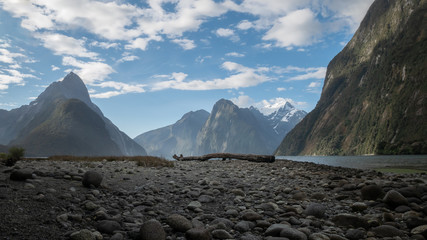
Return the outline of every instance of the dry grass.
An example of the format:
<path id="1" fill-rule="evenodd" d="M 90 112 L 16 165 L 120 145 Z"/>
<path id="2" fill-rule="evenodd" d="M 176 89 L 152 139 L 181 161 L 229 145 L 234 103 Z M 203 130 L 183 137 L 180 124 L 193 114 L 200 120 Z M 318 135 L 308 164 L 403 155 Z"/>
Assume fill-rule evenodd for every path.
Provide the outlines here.
<path id="1" fill-rule="evenodd" d="M 53 156 L 46 158 L 33 158 L 30 160 L 45 160 L 68 161 L 81 161 L 88 162 L 105 161 L 103 160 L 110 161 L 135 161 L 138 166 L 145 167 L 173 167 L 174 165 L 172 161 L 167 160 L 163 158 L 152 156 L 77 156 L 62 155 L 58 156 Z"/>

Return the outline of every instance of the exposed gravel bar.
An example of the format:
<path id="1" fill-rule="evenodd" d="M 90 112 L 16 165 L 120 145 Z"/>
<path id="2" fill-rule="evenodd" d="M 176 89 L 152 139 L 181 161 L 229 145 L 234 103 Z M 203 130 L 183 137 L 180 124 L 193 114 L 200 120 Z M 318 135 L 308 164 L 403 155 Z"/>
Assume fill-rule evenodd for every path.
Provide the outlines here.
<path id="1" fill-rule="evenodd" d="M 149 168 L 139 167 L 133 162 L 128 161 L 112 162 L 108 161 L 94 162 L 22 161 L 12 168 L 0 168 L 0 239 L 147 239 L 151 240 L 176 239 L 200 240 L 209 239 L 274 240 L 299 239 L 303 240 L 380 239 L 427 239 L 427 174 L 384 174 L 374 171 L 351 169 L 282 160 L 271 163 L 259 163 L 229 161 L 176 162 L 173 168 Z"/>

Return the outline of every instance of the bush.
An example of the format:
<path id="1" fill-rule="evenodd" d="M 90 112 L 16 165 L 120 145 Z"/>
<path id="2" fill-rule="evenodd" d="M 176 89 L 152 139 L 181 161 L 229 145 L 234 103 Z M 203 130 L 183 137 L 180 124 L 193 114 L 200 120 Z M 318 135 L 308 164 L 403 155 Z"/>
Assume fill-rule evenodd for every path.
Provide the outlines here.
<path id="1" fill-rule="evenodd" d="M 7 166 L 11 166 L 15 165 L 17 161 L 21 159 L 24 155 L 25 151 L 26 150 L 20 147 L 11 147 L 9 150 L 9 155 L 8 153 L 7 158 L 5 164 Z"/>

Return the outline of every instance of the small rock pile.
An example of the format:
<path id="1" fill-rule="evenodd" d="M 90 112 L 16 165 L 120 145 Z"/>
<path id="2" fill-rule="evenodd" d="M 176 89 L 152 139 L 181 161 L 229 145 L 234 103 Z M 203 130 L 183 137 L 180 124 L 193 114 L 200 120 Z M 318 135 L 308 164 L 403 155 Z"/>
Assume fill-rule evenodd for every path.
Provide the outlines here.
<path id="1" fill-rule="evenodd" d="M 133 162 L 108 162 L 21 161 L 14 168 L 2 168 L 0 175 L 0 217 L 0 239 L 69 239 L 80 240 L 93 239 L 194 240 L 227 239 L 254 240 L 293 240 L 420 239 L 427 239 L 427 175 L 419 174 L 398 175 L 297 162 L 282 160 L 271 164 L 240 161 L 177 162 L 173 168 L 140 168 Z"/>

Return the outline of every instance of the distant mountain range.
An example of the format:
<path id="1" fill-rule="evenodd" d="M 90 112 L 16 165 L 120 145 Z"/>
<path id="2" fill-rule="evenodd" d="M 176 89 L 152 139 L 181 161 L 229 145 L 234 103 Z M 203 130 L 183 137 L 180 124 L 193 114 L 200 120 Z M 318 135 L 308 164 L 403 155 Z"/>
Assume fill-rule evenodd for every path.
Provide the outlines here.
<path id="1" fill-rule="evenodd" d="M 54 82 L 40 94 L 36 100 L 27 105 L 8 111 L 0 109 L 0 144 L 11 146 L 20 146 L 26 149 L 26 155 L 33 156 L 70 155 L 81 156 L 140 155 L 146 155 L 145 149 L 135 142 L 124 133 L 119 130 L 111 121 L 104 116 L 99 108 L 91 101 L 86 87 L 82 80 L 75 73 L 69 73 L 62 81 Z"/>
<path id="2" fill-rule="evenodd" d="M 286 103 L 283 107 L 267 116 L 263 114 L 257 109 L 253 107 L 247 108 L 240 108 L 228 100 L 221 99 L 214 105 L 210 114 L 203 110 L 187 113 L 178 121 L 174 124 L 144 133 L 136 137 L 135 141 L 145 147 L 150 155 L 156 155 L 170 158 L 173 154 L 194 155 L 199 155 L 217 152 L 239 153 L 272 154 L 283 138 L 307 113 L 304 111 L 295 109 L 290 103 Z"/>
<path id="3" fill-rule="evenodd" d="M 427 8 L 427 1 L 380 0 L 376 0 L 369 9 L 359 28 L 352 39 L 340 53 L 329 63 L 321 97 L 315 109 L 306 116 L 285 138 L 276 151 L 276 155 L 350 155 L 373 154 L 427 154 L 427 98 L 427 20 L 426 16 Z"/>

